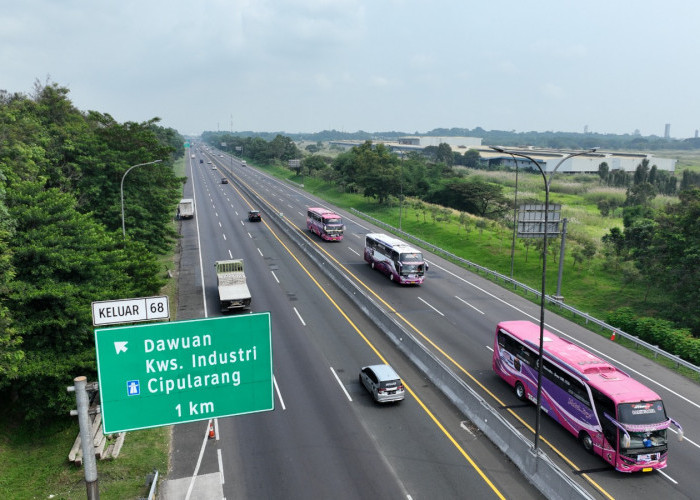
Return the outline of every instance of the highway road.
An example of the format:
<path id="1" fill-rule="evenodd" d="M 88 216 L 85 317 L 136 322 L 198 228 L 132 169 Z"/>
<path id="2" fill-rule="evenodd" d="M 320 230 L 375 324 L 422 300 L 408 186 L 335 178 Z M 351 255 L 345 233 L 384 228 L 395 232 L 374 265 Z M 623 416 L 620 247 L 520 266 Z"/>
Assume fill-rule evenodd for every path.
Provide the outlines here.
<path id="1" fill-rule="evenodd" d="M 496 322 L 503 320 L 527 319 L 538 322 L 539 306 L 425 251 L 431 267 L 424 284 L 418 287 L 401 287 L 390 282 L 381 274 L 371 270 L 362 259 L 363 234 L 379 230 L 341 211 L 347 226 L 346 236 L 342 243 L 325 243 L 308 234 L 309 243 L 327 250 L 330 257 L 354 280 L 369 293 L 381 297 L 389 314 L 404 322 L 456 372 L 527 436 L 532 439 L 535 416 L 534 407 L 520 405 L 510 389 L 491 369 L 492 345 Z M 626 475 L 611 470 L 600 458 L 589 455 L 580 447 L 575 438 L 546 418 L 542 418 L 541 447 L 596 498 L 632 498 L 640 494 L 676 498 L 696 498 L 700 487 L 700 478 L 696 473 L 700 464 L 700 386 L 607 339 L 590 332 L 549 311 L 546 317 L 547 328 L 555 333 L 563 335 L 606 358 L 661 394 L 669 414 L 683 425 L 686 439 L 681 442 L 670 440 L 669 465 L 665 470 L 642 474 Z M 236 183 L 244 183 L 265 200 L 271 213 L 280 213 L 301 231 L 305 231 L 305 208 L 311 205 L 329 206 L 298 188 L 275 179 L 251 167 L 244 168 L 235 160 L 217 153 L 211 159 L 218 164 L 217 179 L 224 173 L 232 181 L 230 189 L 235 190 Z"/>
<path id="2" fill-rule="evenodd" d="M 343 294 L 318 269 L 264 214 L 262 223 L 249 223 L 245 217 L 252 204 L 236 187 L 232 170 L 243 170 L 258 182 L 267 182 L 267 178 L 227 157 L 198 154 L 189 168 L 185 196 L 195 198 L 196 218 L 182 222 L 178 304 L 178 320 L 219 315 L 214 260 L 243 257 L 254 311 L 270 311 L 272 322 L 273 358 L 276 397 L 274 411 L 219 419 L 215 420 L 216 439 L 207 439 L 208 421 L 180 425 L 173 427 L 172 467 L 162 493 L 165 498 L 498 498 L 542 498 L 511 462 L 468 422 Z M 408 391 L 406 399 L 399 404 L 376 405 L 357 379 L 362 365 L 388 362 L 400 373 Z M 355 256 L 345 264 L 364 270 Z M 231 184 L 221 184 L 222 175 L 232 180 Z M 385 280 L 376 283 L 381 288 L 389 283 Z M 346 244 L 337 244 L 333 249 L 342 250 Z"/>

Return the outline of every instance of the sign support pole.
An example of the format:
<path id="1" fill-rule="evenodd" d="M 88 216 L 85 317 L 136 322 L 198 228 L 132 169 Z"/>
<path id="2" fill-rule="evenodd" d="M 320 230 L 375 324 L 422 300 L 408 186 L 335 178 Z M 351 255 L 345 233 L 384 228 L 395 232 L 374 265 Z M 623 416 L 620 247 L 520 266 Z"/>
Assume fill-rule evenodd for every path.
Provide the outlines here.
<path id="1" fill-rule="evenodd" d="M 89 405 L 89 401 L 86 388 L 87 380 L 85 376 L 79 376 L 74 379 L 74 388 L 76 395 L 77 409 L 79 424 L 82 451 L 88 500 L 99 500 L 99 494 L 97 470 L 94 448 L 92 440 L 90 419 L 88 413 Z"/>

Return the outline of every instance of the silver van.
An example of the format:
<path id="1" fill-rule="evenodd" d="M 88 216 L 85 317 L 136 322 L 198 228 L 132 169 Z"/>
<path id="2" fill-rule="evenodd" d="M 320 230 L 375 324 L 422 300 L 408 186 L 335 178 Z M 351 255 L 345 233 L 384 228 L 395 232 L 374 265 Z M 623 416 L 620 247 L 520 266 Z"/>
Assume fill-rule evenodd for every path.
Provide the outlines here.
<path id="1" fill-rule="evenodd" d="M 359 381 L 370 393 L 376 402 L 390 402 L 403 400 L 405 395 L 405 390 L 402 382 L 398 374 L 388 364 L 381 364 L 377 365 L 367 366 L 361 369 L 359 376 Z"/>

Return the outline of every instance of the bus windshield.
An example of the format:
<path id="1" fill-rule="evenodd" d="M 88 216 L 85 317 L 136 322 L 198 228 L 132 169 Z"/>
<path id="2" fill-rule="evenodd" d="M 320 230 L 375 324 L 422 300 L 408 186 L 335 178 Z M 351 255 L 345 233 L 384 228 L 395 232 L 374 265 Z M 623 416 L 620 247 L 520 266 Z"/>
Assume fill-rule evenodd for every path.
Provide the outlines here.
<path id="1" fill-rule="evenodd" d="M 620 403 L 618 406 L 618 419 L 623 424 L 639 425 L 654 424 L 658 424 L 668 420 L 665 411 L 663 403 L 660 399 L 659 401 L 631 403 Z"/>
<path id="2" fill-rule="evenodd" d="M 416 262 L 423 262 L 423 258 L 421 253 L 401 253 L 400 258 L 401 262 L 405 263 Z"/>
<path id="3" fill-rule="evenodd" d="M 342 219 L 338 218 L 324 218 L 324 223 L 326 224 L 333 225 L 337 225 L 342 224 Z"/>

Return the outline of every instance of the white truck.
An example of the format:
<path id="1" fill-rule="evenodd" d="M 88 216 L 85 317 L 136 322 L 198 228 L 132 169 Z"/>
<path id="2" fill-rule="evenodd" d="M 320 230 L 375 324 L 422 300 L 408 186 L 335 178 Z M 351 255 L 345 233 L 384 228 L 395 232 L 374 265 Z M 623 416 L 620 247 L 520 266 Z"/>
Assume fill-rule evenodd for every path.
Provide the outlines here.
<path id="1" fill-rule="evenodd" d="M 193 199 L 181 199 L 178 205 L 178 215 L 180 219 L 193 218 L 195 212 Z"/>
<path id="2" fill-rule="evenodd" d="M 251 301 L 251 295 L 247 285 L 244 270 L 243 259 L 234 259 L 230 260 L 216 261 L 215 265 L 217 277 L 217 281 L 221 312 L 228 312 L 237 309 L 249 309 Z"/>

